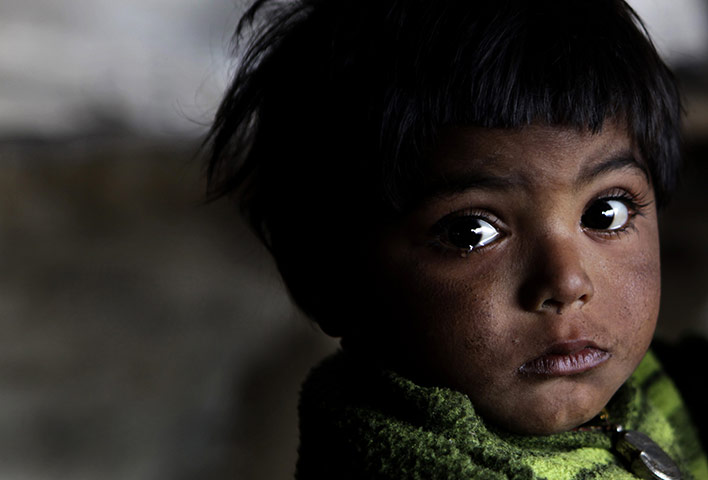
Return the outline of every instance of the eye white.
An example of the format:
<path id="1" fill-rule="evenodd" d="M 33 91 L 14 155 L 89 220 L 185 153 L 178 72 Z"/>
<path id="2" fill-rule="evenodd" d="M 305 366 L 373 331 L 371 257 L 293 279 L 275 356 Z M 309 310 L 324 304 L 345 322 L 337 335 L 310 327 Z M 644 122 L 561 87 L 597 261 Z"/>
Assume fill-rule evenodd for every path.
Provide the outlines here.
<path id="1" fill-rule="evenodd" d="M 479 227 L 472 230 L 475 234 L 480 236 L 479 241 L 472 248 L 480 247 L 486 245 L 490 243 L 499 236 L 499 231 L 493 226 L 484 220 L 478 219 Z"/>
<path id="2" fill-rule="evenodd" d="M 611 214 L 612 220 L 610 224 L 607 228 L 607 230 L 615 230 L 625 226 L 629 218 L 629 211 L 627 207 L 623 202 L 616 200 L 607 200 L 606 202 L 612 209 L 610 214 L 610 210 L 605 211 L 604 214 L 609 217 Z"/>

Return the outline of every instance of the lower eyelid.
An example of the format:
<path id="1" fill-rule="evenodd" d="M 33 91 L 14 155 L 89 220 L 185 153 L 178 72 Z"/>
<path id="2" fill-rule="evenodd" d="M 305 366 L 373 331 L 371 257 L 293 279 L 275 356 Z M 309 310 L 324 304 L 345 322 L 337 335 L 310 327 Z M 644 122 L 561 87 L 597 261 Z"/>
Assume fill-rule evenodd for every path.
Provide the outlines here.
<path id="1" fill-rule="evenodd" d="M 625 234 L 637 231 L 635 223 L 634 218 L 637 214 L 630 214 L 629 220 L 626 225 L 620 228 L 613 230 L 597 230 L 588 228 L 584 228 L 585 231 L 593 235 L 613 239 L 611 237 L 618 238 Z"/>
<path id="2" fill-rule="evenodd" d="M 452 256 L 456 258 L 467 258 L 473 254 L 480 254 L 485 252 L 489 249 L 495 248 L 505 235 L 502 235 L 501 237 L 488 244 L 470 250 L 466 250 L 446 245 L 442 242 L 438 240 L 434 240 L 428 243 L 428 246 L 434 249 L 439 253 L 445 255 Z"/>

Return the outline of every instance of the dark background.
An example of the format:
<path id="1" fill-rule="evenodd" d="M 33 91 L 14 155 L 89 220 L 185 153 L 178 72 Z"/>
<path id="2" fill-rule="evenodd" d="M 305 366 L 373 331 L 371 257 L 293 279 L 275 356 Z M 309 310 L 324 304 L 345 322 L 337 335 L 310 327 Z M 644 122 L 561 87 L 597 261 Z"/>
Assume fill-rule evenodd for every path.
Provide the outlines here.
<path id="1" fill-rule="evenodd" d="M 196 155 L 200 141 L 234 64 L 228 58 L 230 32 L 242 7 L 233 1 L 195 2 L 188 0 L 39 0 L 24 3 L 14 0 L 0 5 L 0 375 L 0 479 L 275 479 L 292 477 L 297 440 L 295 411 L 299 384 L 310 366 L 337 346 L 293 310 L 270 260 L 227 203 L 202 204 L 203 183 Z M 664 290 L 659 334 L 671 341 L 691 330 L 708 334 L 708 5 L 701 0 L 666 1 L 632 1 L 646 19 L 661 51 L 675 68 L 684 84 L 687 108 L 686 141 L 689 166 L 681 194 L 661 216 Z"/>

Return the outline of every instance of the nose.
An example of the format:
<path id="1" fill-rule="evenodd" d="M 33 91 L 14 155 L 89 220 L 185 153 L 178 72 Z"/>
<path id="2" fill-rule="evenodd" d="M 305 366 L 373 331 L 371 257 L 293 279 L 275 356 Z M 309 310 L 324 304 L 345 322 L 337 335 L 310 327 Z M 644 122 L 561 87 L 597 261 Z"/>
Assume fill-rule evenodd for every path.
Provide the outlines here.
<path id="1" fill-rule="evenodd" d="M 593 284 L 584 266 L 587 260 L 583 255 L 582 250 L 572 238 L 546 238 L 534 245 L 528 264 L 528 272 L 520 290 L 520 300 L 523 307 L 526 311 L 555 313 L 560 314 L 569 309 L 575 308 L 580 309 L 591 300 L 594 294 Z"/>

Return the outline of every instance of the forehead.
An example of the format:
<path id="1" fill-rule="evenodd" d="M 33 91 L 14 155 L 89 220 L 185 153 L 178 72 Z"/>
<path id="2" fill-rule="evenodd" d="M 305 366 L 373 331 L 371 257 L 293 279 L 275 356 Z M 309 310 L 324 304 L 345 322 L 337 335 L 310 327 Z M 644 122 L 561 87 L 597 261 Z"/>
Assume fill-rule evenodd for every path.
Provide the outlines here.
<path id="1" fill-rule="evenodd" d="M 588 162 L 598 161 L 602 158 L 622 151 L 633 152 L 633 143 L 625 128 L 615 123 L 608 123 L 600 132 L 594 133 L 569 127 L 533 124 L 520 129 L 492 129 L 469 126 L 450 127 L 444 131 L 434 157 L 435 167 L 446 170 L 453 170 L 462 163 L 469 167 L 492 168 L 509 164 L 519 163 L 519 168 L 528 163 L 517 160 L 541 157 L 545 159 L 544 165 L 550 170 Z"/>
<path id="2" fill-rule="evenodd" d="M 567 127 L 535 124 L 519 129 L 489 129 L 477 127 L 450 127 L 443 134 L 429 166 L 426 196 L 442 193 L 454 193 L 470 186 L 479 188 L 547 184 L 575 184 L 579 186 L 590 182 L 596 177 L 614 172 L 632 173 L 648 178 L 648 172 L 634 143 L 624 127 L 614 122 L 608 122 L 600 132 L 594 133 Z"/>

